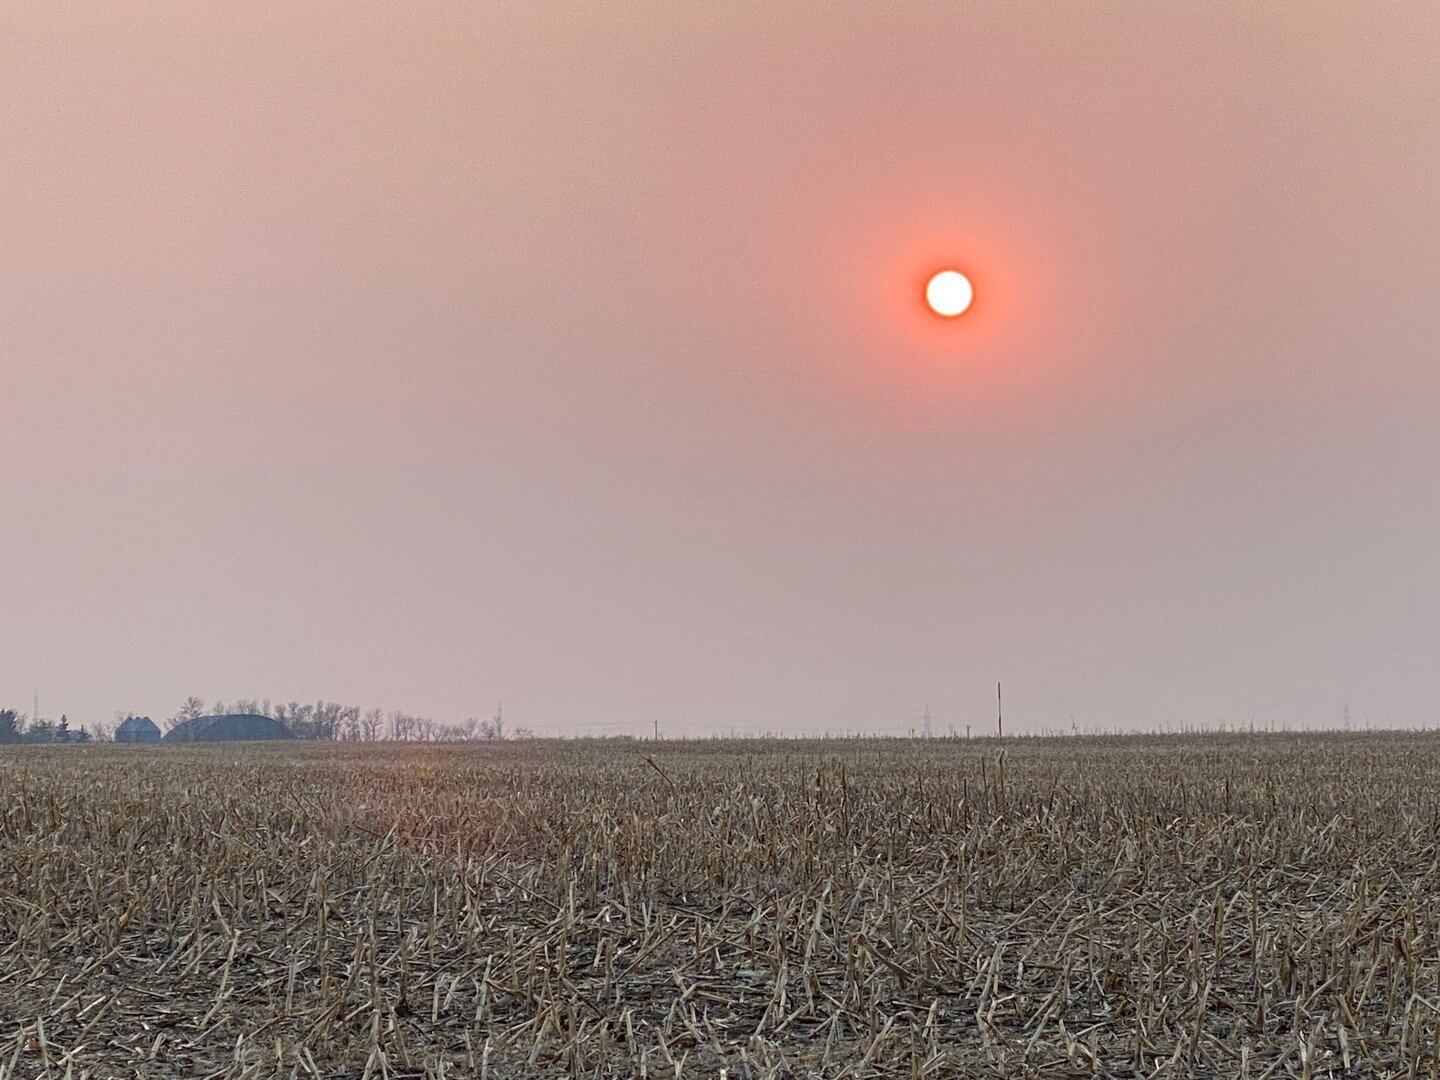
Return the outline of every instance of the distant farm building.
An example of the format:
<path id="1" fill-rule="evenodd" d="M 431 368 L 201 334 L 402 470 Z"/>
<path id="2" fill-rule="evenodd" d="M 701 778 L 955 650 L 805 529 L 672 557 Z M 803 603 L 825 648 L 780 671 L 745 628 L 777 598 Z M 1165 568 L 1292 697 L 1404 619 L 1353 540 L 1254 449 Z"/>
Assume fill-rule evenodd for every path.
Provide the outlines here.
<path id="1" fill-rule="evenodd" d="M 165 734 L 162 741 L 167 743 L 272 740 L 291 739 L 293 735 L 283 722 L 270 717 L 254 714 L 229 714 L 198 717 L 180 722 Z"/>
<path id="2" fill-rule="evenodd" d="M 116 742 L 127 743 L 161 743 L 161 733 L 159 728 L 150 718 L 130 716 L 126 718 L 115 731 L 114 738 Z"/>

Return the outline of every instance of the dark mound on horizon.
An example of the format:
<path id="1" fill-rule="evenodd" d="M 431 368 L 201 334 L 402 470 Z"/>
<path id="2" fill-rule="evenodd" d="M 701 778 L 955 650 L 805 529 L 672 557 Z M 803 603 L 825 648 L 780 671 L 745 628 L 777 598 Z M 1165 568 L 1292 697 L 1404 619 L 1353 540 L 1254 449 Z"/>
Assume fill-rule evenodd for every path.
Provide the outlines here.
<path id="1" fill-rule="evenodd" d="M 292 733 L 280 720 L 256 714 L 228 714 L 198 717 L 178 723 L 160 740 L 165 743 L 280 740 L 294 738 Z"/>

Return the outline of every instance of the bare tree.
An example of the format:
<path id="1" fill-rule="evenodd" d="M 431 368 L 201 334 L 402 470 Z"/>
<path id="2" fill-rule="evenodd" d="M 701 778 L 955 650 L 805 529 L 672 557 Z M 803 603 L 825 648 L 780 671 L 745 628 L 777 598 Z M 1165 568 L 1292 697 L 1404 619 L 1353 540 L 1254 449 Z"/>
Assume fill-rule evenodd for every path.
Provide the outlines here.
<path id="1" fill-rule="evenodd" d="M 346 709 L 338 703 L 321 700 L 314 705 L 310 713 L 311 738 L 330 741 L 336 739 L 341 717 Z"/>
<path id="2" fill-rule="evenodd" d="M 401 741 L 410 739 L 414 731 L 415 718 L 399 710 L 393 710 L 388 714 L 389 736 L 392 740 Z"/>
<path id="3" fill-rule="evenodd" d="M 292 702 L 286 706 L 286 721 L 295 737 L 305 739 L 319 739 L 324 737 L 323 719 L 317 717 L 315 705 Z"/>
<path id="4" fill-rule="evenodd" d="M 303 706 L 297 701 L 292 701 L 288 703 L 279 703 L 274 706 L 275 718 L 294 727 L 296 723 L 304 719 L 304 713 L 308 706 Z"/>
<path id="5" fill-rule="evenodd" d="M 187 697 L 178 711 L 166 721 L 167 728 L 172 727 L 179 723 L 195 719 L 205 714 L 205 704 L 202 698 L 192 695 Z"/>
<path id="6" fill-rule="evenodd" d="M 357 742 L 360 737 L 360 723 L 361 711 L 359 707 L 351 706 L 343 708 L 337 720 L 336 738 L 348 742 Z"/>
<path id="7" fill-rule="evenodd" d="M 502 710 L 497 705 L 497 711 L 492 719 L 479 723 L 479 738 L 485 741 L 504 741 L 506 736 Z"/>
<path id="8" fill-rule="evenodd" d="M 378 739 L 384 723 L 384 713 L 382 709 L 374 708 L 365 711 L 361 716 L 359 724 L 361 737 L 368 742 L 372 742 Z"/>

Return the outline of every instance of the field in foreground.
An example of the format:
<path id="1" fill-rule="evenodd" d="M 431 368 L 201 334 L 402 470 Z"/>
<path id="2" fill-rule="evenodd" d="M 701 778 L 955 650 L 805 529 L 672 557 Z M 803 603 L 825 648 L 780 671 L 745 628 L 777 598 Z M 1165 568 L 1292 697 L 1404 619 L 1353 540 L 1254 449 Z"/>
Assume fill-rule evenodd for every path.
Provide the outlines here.
<path id="1" fill-rule="evenodd" d="M 380 746 L 37 747 L 0 749 L 0 1077 L 692 1077 L 1437 1076 L 1440 1060 L 1440 736 L 1340 734 L 952 742 L 544 743 L 458 747 Z"/>

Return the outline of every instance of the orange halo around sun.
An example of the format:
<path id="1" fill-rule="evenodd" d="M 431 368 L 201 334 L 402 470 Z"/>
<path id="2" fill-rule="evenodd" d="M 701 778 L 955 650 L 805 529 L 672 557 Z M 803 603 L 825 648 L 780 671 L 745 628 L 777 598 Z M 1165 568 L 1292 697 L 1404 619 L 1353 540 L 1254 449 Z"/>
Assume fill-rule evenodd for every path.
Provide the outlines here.
<path id="1" fill-rule="evenodd" d="M 973 304 L 974 292 L 972 284 L 965 275 L 954 269 L 946 269 L 934 274 L 927 283 L 925 291 L 925 302 L 935 314 L 945 318 L 954 318 L 964 313 Z"/>

